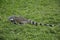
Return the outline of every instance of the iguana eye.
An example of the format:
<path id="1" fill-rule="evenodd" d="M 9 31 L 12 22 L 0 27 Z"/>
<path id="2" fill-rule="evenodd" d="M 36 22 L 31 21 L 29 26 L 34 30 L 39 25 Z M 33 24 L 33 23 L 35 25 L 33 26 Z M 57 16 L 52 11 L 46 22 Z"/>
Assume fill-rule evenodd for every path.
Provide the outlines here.
<path id="1" fill-rule="evenodd" d="M 15 19 L 11 19 L 9 20 L 13 20 Z"/>
<path id="2" fill-rule="evenodd" d="M 15 19 L 10 19 L 11 22 L 15 21 L 13 20 Z"/>

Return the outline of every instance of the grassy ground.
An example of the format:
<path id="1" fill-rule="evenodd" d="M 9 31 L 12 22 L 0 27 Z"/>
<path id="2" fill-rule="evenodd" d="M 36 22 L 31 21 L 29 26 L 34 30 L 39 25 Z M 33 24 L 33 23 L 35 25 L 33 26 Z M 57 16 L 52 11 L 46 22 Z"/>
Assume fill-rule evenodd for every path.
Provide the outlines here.
<path id="1" fill-rule="evenodd" d="M 0 40 L 60 40 L 60 26 L 58 26 L 59 23 L 60 25 L 60 0 L 0 0 Z M 52 27 L 44 26 L 36 26 L 28 24 L 24 25 L 18 25 L 12 24 L 12 23 L 8 21 L 8 17 L 11 16 L 14 15 L 20 16 L 20 15 L 29 19 L 35 20 L 37 22 L 41 22 L 45 23 L 56 24 L 56 26 Z"/>

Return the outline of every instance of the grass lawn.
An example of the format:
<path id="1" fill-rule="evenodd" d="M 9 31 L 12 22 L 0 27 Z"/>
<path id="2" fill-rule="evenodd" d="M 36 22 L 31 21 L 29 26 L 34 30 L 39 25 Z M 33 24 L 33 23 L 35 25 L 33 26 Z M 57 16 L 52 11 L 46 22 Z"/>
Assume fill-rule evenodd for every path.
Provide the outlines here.
<path id="1" fill-rule="evenodd" d="M 0 0 L 0 40 L 60 40 L 60 24 L 59 26 L 60 22 L 60 0 Z M 14 15 L 20 16 L 20 15 L 24 17 L 29 19 L 34 20 L 37 22 L 47 23 L 51 24 L 55 24 L 55 26 L 54 27 L 44 26 L 38 26 L 40 25 L 37 26 L 28 24 L 24 25 L 17 25 L 19 24 L 16 25 L 8 21 L 8 17 Z"/>

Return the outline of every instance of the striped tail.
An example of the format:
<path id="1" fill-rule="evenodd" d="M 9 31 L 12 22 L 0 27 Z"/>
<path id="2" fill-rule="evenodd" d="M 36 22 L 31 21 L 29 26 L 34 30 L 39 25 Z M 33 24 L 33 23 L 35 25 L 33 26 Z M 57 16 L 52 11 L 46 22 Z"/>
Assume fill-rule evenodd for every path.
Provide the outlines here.
<path id="1" fill-rule="evenodd" d="M 36 25 L 37 27 L 38 23 L 29 19 L 28 22 L 29 24 Z"/>
<path id="2" fill-rule="evenodd" d="M 38 23 L 29 19 L 28 22 L 29 24 L 36 25 L 36 26 L 39 25 L 44 26 L 48 26 L 53 27 L 55 25 L 51 24 L 48 24 Z"/>
<path id="3" fill-rule="evenodd" d="M 42 23 L 38 24 L 44 26 L 42 25 L 47 26 L 48 26 L 52 27 L 56 25 L 52 24 L 45 24 Z"/>

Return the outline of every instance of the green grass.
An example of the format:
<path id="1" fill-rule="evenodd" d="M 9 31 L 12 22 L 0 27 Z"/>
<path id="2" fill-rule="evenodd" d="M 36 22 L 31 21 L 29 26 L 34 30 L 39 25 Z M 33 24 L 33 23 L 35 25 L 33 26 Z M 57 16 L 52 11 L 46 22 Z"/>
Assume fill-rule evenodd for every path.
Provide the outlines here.
<path id="1" fill-rule="evenodd" d="M 60 40 L 60 26 L 58 26 L 59 23 L 60 25 L 60 0 L 0 0 L 0 40 Z M 16 25 L 8 21 L 8 17 L 14 15 L 20 16 L 20 15 L 24 17 L 29 19 L 34 20 L 37 22 L 47 23 L 54 24 L 57 26 L 52 27 L 46 26 L 36 26 L 28 24 L 24 25 Z"/>

